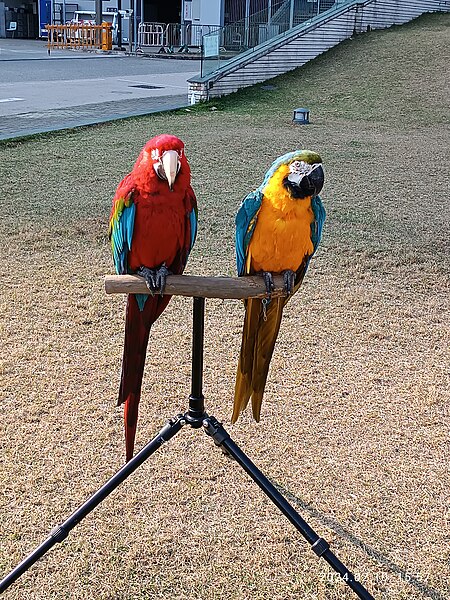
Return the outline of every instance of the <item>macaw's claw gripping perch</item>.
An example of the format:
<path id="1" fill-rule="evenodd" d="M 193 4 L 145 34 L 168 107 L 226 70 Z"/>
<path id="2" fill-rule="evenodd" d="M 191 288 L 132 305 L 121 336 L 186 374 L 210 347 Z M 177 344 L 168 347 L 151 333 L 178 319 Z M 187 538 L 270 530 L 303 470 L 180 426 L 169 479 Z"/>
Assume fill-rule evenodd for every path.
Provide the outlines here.
<path id="1" fill-rule="evenodd" d="M 166 267 L 164 262 L 159 269 L 152 269 L 145 267 L 141 267 L 137 269 L 136 274 L 141 276 L 145 279 L 148 290 L 153 297 L 156 293 L 163 297 L 165 291 L 167 276 L 172 274 Z"/>

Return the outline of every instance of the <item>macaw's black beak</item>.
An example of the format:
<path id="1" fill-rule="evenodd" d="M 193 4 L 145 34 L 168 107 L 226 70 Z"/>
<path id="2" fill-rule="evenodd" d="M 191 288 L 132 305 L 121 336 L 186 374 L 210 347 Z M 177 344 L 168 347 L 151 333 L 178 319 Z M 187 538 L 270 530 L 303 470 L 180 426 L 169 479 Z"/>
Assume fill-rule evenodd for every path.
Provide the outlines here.
<path id="1" fill-rule="evenodd" d="M 322 166 L 318 165 L 307 175 L 301 176 L 299 177 L 300 181 L 296 182 L 293 176 L 286 177 L 283 182 L 285 186 L 291 194 L 294 199 L 302 199 L 308 197 L 313 197 L 319 194 L 322 189 L 324 181 L 324 172 Z"/>
<path id="2" fill-rule="evenodd" d="M 308 175 L 304 177 L 300 182 L 300 188 L 305 195 L 306 196 L 311 196 L 313 197 L 319 194 L 323 187 L 324 181 L 324 172 L 322 166 L 318 166 Z"/>

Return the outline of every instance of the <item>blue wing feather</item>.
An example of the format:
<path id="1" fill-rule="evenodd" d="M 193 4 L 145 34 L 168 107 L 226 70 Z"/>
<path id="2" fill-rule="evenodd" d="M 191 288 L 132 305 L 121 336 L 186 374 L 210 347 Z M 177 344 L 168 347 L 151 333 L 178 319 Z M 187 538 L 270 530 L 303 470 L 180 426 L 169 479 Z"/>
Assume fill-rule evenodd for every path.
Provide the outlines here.
<path id="1" fill-rule="evenodd" d="M 128 253 L 131 248 L 134 226 L 136 208 L 133 202 L 127 208 L 125 205 L 122 211 L 118 211 L 111 220 L 110 226 L 111 228 L 110 238 L 111 236 L 113 258 L 115 269 L 117 274 L 124 274 L 128 273 L 128 265 L 127 261 Z"/>
<path id="2" fill-rule="evenodd" d="M 257 214 L 261 206 L 263 195 L 259 188 L 247 195 L 242 202 L 236 216 L 236 262 L 238 275 L 241 276 L 245 274 L 245 265 L 248 246 L 250 242 L 256 223 Z"/>
<path id="3" fill-rule="evenodd" d="M 189 253 L 191 251 L 194 245 L 196 239 L 197 231 L 198 218 L 197 209 L 193 208 L 189 215 L 190 229 L 191 236 Z"/>
<path id="4" fill-rule="evenodd" d="M 314 248 L 314 253 L 316 251 L 321 239 L 323 227 L 326 216 L 326 212 L 324 207 L 321 201 L 320 196 L 315 196 L 311 202 L 313 212 L 315 218 L 311 225 L 311 238 Z"/>

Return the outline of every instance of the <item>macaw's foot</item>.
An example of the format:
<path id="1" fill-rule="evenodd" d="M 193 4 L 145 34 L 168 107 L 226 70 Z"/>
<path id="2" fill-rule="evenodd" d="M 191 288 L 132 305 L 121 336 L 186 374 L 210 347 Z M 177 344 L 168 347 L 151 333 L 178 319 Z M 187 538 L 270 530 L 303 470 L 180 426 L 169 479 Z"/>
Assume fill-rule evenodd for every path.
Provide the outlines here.
<path id="1" fill-rule="evenodd" d="M 140 267 L 136 272 L 136 274 L 144 278 L 151 295 L 154 296 L 157 292 L 162 296 L 165 290 L 167 276 L 171 274 L 164 263 L 157 269 L 152 269 L 145 267 Z"/>
<path id="2" fill-rule="evenodd" d="M 286 292 L 287 296 L 289 296 L 293 293 L 294 289 L 295 279 L 295 272 L 291 270 L 286 270 L 282 272 L 284 283 L 284 288 Z"/>
<path id="3" fill-rule="evenodd" d="M 272 274 L 273 273 L 264 271 L 263 270 L 262 275 L 265 285 L 267 294 L 269 299 L 270 299 L 271 295 L 275 288 Z"/>

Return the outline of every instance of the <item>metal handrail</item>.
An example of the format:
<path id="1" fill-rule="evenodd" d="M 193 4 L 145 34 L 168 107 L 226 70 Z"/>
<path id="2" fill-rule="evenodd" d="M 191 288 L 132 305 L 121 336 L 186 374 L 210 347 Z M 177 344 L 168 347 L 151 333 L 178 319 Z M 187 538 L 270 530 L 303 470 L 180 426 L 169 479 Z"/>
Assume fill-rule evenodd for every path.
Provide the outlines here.
<path id="1" fill-rule="evenodd" d="M 218 69 L 221 65 L 237 59 L 240 54 L 247 51 L 252 51 L 280 35 L 286 35 L 292 29 L 300 24 L 315 21 L 322 16 L 353 0 L 315 0 L 306 11 L 293 10 L 298 7 L 291 0 L 287 0 L 271 15 L 267 9 L 236 22 L 229 24 L 203 36 L 202 43 L 203 51 L 202 56 L 201 75 L 205 76 Z"/>

